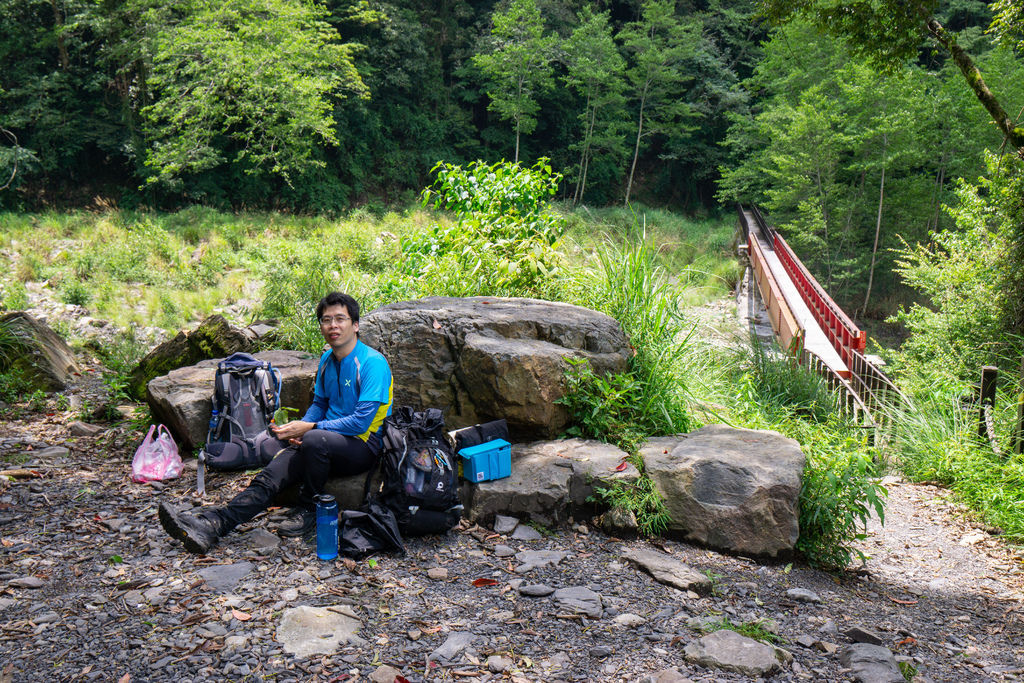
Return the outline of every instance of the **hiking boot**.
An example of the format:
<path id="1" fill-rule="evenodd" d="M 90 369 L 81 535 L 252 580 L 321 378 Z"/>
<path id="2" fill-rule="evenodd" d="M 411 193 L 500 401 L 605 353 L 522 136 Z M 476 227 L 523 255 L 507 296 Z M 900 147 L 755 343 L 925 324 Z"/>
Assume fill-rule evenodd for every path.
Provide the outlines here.
<path id="1" fill-rule="evenodd" d="M 200 515 L 194 515 L 181 511 L 176 510 L 162 501 L 159 506 L 159 519 L 166 532 L 172 537 L 182 542 L 189 552 L 197 554 L 204 554 L 217 543 L 220 537 L 219 528 L 212 520 Z"/>
<path id="2" fill-rule="evenodd" d="M 298 506 L 292 509 L 291 513 L 278 527 L 277 532 L 280 536 L 289 537 L 303 536 L 314 531 L 316 524 L 316 518 L 315 511 L 312 507 L 304 506 Z"/>

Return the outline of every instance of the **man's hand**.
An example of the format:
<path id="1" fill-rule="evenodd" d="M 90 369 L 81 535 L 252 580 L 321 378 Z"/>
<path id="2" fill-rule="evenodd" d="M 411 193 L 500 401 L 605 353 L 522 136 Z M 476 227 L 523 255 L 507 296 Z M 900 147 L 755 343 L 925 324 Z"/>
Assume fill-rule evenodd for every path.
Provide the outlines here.
<path id="1" fill-rule="evenodd" d="M 273 428 L 273 432 L 278 439 L 297 445 L 301 443 L 301 437 L 307 432 L 315 428 L 315 423 L 295 420 Z"/>

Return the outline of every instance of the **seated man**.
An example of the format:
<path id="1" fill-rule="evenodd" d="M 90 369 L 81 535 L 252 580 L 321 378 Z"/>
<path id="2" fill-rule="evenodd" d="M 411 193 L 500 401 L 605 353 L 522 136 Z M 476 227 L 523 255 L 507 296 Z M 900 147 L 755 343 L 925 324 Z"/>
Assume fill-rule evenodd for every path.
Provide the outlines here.
<path id="1" fill-rule="evenodd" d="M 321 357 L 314 386 L 314 401 L 303 418 L 272 428 L 276 438 L 265 439 L 259 446 L 265 454 L 276 453 L 272 461 L 238 494 L 225 507 L 208 507 L 195 515 L 174 509 L 163 502 L 159 507 L 159 517 L 164 529 L 193 553 L 204 553 L 236 526 L 249 520 L 266 508 L 284 487 L 300 481 L 299 504 L 291 517 L 277 529 L 283 536 L 300 536 L 311 530 L 315 524 L 313 497 L 321 493 L 328 476 L 349 476 L 367 472 L 377 464 L 382 448 L 382 430 L 384 418 L 391 413 L 392 379 L 390 367 L 384 357 L 358 340 L 359 305 L 351 296 L 334 291 L 323 298 L 316 310 L 321 332 L 330 349 Z"/>

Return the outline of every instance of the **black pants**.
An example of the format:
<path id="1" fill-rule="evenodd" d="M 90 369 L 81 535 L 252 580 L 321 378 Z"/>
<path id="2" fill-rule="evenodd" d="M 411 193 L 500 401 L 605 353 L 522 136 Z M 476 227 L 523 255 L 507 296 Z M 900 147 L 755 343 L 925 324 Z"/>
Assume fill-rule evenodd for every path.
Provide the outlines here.
<path id="1" fill-rule="evenodd" d="M 304 435 L 300 446 L 294 446 L 276 439 L 269 439 L 261 444 L 261 451 L 267 455 L 277 454 L 263 470 L 253 478 L 248 487 L 233 498 L 225 507 L 208 509 L 203 514 L 219 525 L 221 534 L 225 534 L 236 526 L 248 521 L 265 509 L 279 492 L 293 483 L 300 483 L 299 504 L 313 506 L 313 497 L 323 492 L 324 485 L 329 477 L 351 476 L 367 472 L 378 463 L 378 454 L 359 438 L 315 428 Z"/>

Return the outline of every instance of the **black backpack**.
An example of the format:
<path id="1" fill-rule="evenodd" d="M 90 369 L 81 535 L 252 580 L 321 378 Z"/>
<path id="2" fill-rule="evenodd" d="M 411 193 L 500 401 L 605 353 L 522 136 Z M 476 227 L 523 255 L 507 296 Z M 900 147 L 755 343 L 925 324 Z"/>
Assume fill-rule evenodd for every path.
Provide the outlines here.
<path id="1" fill-rule="evenodd" d="M 395 408 L 384 424 L 383 452 L 381 465 L 382 479 L 378 499 L 393 511 L 402 535 L 411 536 L 443 533 L 455 526 L 461 518 L 463 509 L 459 496 L 457 468 L 455 458 L 445 438 L 444 420 L 440 410 L 431 408 L 418 413 L 409 406 Z"/>
<path id="2" fill-rule="evenodd" d="M 265 465 L 260 457 L 257 442 L 268 435 L 267 431 L 280 404 L 281 373 L 267 361 L 261 361 L 246 353 L 238 352 L 219 362 L 216 370 L 210 426 L 206 444 L 200 452 L 200 476 L 203 464 L 219 470 L 248 469 Z"/>

